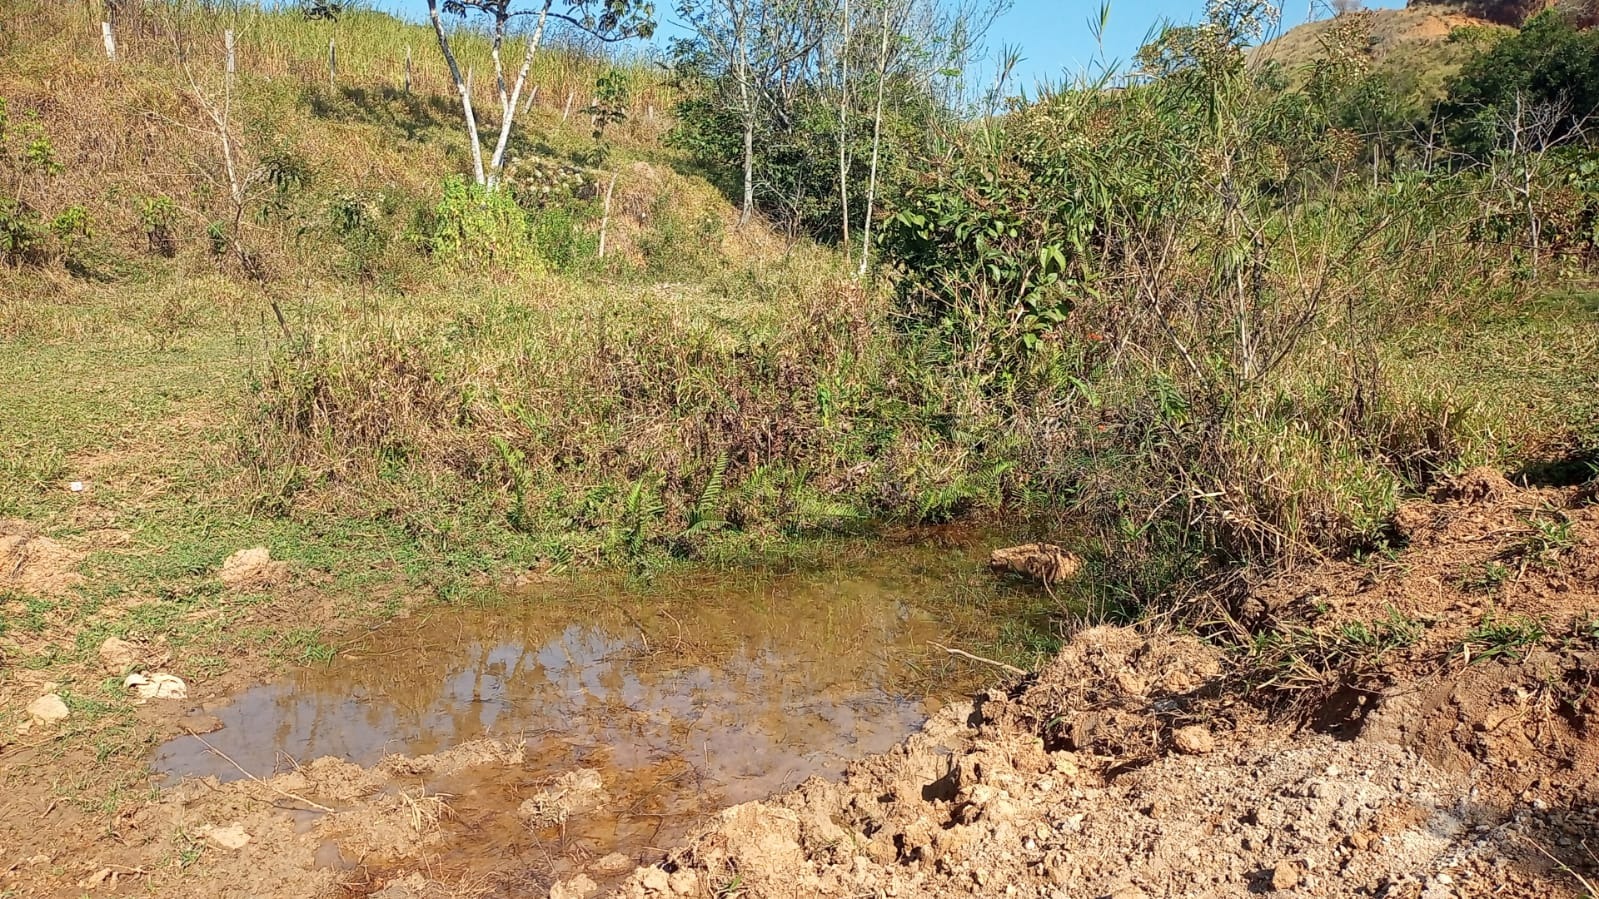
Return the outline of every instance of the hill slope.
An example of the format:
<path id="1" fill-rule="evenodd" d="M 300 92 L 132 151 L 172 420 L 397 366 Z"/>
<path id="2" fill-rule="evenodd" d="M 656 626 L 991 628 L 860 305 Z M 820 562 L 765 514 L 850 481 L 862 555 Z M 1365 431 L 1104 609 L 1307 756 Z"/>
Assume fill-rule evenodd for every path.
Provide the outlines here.
<path id="1" fill-rule="evenodd" d="M 1445 83 L 1473 53 L 1472 42 L 1452 38 L 1460 28 L 1502 28 L 1453 4 L 1428 4 L 1393 10 L 1366 10 L 1348 15 L 1357 16 L 1369 31 L 1369 56 L 1376 72 L 1402 76 L 1398 80 L 1412 85 L 1416 100 L 1430 100 L 1440 97 Z M 1325 44 L 1338 21 L 1335 17 L 1304 23 L 1263 44 L 1251 54 L 1256 62 L 1277 62 L 1291 73 L 1301 73 L 1325 52 Z"/>

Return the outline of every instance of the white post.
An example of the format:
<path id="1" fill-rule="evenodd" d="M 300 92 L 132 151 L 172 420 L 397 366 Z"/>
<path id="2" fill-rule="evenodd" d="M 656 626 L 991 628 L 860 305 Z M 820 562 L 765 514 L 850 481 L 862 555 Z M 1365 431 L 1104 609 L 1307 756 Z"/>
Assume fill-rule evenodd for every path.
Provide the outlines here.
<path id="1" fill-rule="evenodd" d="M 226 74 L 231 75 L 235 74 L 236 70 L 236 58 L 235 53 L 236 43 L 235 32 L 231 29 L 226 29 L 224 35 L 225 39 L 226 59 Z"/>
<path id="2" fill-rule="evenodd" d="M 330 37 L 328 48 L 328 69 L 330 86 L 336 86 L 336 73 L 337 59 L 335 38 Z"/>
<path id="3" fill-rule="evenodd" d="M 116 48 L 114 35 L 111 23 L 107 20 L 101 21 L 101 29 L 104 47 L 107 58 L 114 61 L 116 58 Z"/>

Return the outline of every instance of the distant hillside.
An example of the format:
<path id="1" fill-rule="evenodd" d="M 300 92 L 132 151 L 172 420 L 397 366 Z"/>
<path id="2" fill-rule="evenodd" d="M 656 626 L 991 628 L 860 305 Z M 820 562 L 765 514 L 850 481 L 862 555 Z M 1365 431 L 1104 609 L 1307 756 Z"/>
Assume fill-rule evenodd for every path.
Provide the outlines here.
<path id="1" fill-rule="evenodd" d="M 1576 14 L 1591 13 L 1596 5 L 1588 0 L 1462 0 L 1409 0 L 1411 9 L 1449 9 L 1463 11 L 1472 16 L 1500 24 L 1518 27 L 1529 17 L 1550 8 L 1560 8 Z"/>
<path id="2" fill-rule="evenodd" d="M 1442 95 L 1443 85 L 1473 53 L 1472 43 L 1449 40 L 1455 30 L 1468 27 L 1505 28 L 1489 18 L 1469 13 L 1459 4 L 1414 2 L 1408 8 L 1392 10 L 1367 10 L 1355 13 L 1367 19 L 1370 29 L 1370 55 L 1375 68 L 1403 74 L 1415 100 L 1432 100 Z M 1336 20 L 1329 18 L 1303 24 L 1256 48 L 1251 57 L 1257 61 L 1277 61 L 1291 73 L 1303 73 L 1324 53 L 1323 43 Z M 1501 7 L 1510 5 L 1484 2 L 1477 7 Z"/>

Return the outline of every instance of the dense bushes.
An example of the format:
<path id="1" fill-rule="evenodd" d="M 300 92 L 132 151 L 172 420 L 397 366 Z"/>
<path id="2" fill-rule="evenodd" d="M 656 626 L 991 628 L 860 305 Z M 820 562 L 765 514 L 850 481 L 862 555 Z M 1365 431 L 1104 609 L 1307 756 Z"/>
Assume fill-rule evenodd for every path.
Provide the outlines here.
<path id="1" fill-rule="evenodd" d="M 1020 469 L 1038 492 L 1077 512 L 1106 545 L 1102 589 L 1123 597 L 1149 597 L 1192 574 L 1201 561 L 1273 565 L 1380 544 L 1398 497 L 1459 466 L 1527 450 L 1509 438 L 1511 407 L 1484 396 L 1475 378 L 1429 379 L 1410 367 L 1399 334 L 1471 328 L 1512 308 L 1537 284 L 1588 260 L 1596 202 L 1587 156 L 1503 141 L 1504 121 L 1488 117 L 1498 155 L 1477 163 L 1460 154 L 1383 149 L 1398 109 L 1371 109 L 1374 82 L 1359 18 L 1329 29 L 1322 60 L 1292 82 L 1271 66 L 1250 66 L 1244 47 L 1258 34 L 1258 3 L 1213 4 L 1214 19 L 1197 26 L 1168 29 L 1140 53 L 1138 76 L 1116 89 L 1106 82 L 1066 85 L 960 136 L 957 152 L 922 161 L 923 176 L 897 200 L 881 247 L 912 337 L 942 347 L 943 365 L 978 386 L 990 405 L 1028 424 Z M 1585 61 L 1549 50 L 1589 40 L 1549 17 L 1501 43 L 1459 77 L 1443 110 L 1464 96 L 1525 97 L 1542 66 L 1566 80 Z M 1591 342 L 1561 342 L 1565 366 L 1592 355 Z M 1537 427 L 1560 431 L 1591 411 L 1569 418 L 1556 413 Z M 1040 414 L 1071 423 L 1047 427 Z"/>

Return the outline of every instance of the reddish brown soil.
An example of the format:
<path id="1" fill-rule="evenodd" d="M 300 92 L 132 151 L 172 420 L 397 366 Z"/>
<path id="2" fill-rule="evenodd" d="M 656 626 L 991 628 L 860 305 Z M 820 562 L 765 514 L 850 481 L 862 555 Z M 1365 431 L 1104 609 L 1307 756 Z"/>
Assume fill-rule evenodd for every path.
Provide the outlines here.
<path id="1" fill-rule="evenodd" d="M 1259 584 L 1231 607 L 1257 629 L 1297 634 L 1299 650 L 1226 655 L 1191 636 L 1098 628 L 1078 634 L 1050 666 L 1010 692 L 992 691 L 970 709 L 946 713 L 894 753 L 859 763 L 841 783 L 809 782 L 790 794 L 734 809 L 658 867 L 636 871 L 620 895 L 1135 897 L 1283 895 L 1418 897 L 1581 896 L 1599 876 L 1593 827 L 1599 823 L 1599 744 L 1590 733 L 1599 660 L 1599 513 L 1590 490 L 1516 488 L 1496 473 L 1475 471 L 1401 512 L 1395 525 L 1403 549 L 1315 566 Z M 1355 657 L 1337 655 L 1340 636 L 1384 622 L 1406 622 L 1407 644 Z M 1509 648 L 1487 637 L 1488 625 L 1543 637 Z"/>

